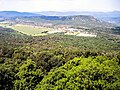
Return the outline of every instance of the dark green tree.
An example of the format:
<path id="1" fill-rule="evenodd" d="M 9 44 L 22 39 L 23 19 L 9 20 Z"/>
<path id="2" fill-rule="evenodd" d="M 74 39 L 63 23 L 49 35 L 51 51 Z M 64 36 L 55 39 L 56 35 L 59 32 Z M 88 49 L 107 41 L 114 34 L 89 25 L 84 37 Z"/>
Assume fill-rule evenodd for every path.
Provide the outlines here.
<path id="1" fill-rule="evenodd" d="M 14 89 L 17 90 L 33 90 L 38 83 L 39 82 L 41 81 L 43 77 L 43 73 L 42 73 L 41 69 L 37 69 L 35 62 L 29 59 L 28 60 L 24 62 L 24 63 L 19 69 L 18 73 L 16 75 L 17 80 L 15 80 L 14 85 Z"/>

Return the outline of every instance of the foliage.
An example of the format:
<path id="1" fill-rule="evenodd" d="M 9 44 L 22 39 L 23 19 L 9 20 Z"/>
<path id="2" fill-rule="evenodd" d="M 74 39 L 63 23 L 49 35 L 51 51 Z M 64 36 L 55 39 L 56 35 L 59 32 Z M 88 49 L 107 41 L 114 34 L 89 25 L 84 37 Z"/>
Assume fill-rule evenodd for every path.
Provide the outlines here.
<path id="1" fill-rule="evenodd" d="M 41 81 L 43 77 L 43 73 L 42 73 L 41 69 L 37 69 L 35 62 L 31 60 L 27 60 L 26 62 L 25 60 L 25 64 L 24 62 L 21 67 L 20 66 L 18 73 L 14 76 L 16 76 L 17 80 L 13 81 L 15 82 L 14 85 L 14 89 L 17 90 L 33 90 L 34 88 L 37 84 L 37 83 Z"/>
<path id="2" fill-rule="evenodd" d="M 12 90 L 13 88 L 14 81 L 15 79 L 15 75 L 17 71 L 16 68 L 17 67 L 15 63 L 13 63 L 11 59 L 5 58 L 0 58 L 0 61 L 2 61 L 2 63 L 0 63 L 0 89 L 3 90 Z"/>
<path id="3" fill-rule="evenodd" d="M 100 56 L 99 56 L 95 58 L 90 57 L 88 58 L 79 57 L 81 58 L 76 58 L 66 63 L 65 65 L 58 68 L 50 71 L 46 77 L 44 77 L 42 81 L 37 85 L 36 90 L 79 90 L 77 89 L 84 90 L 96 90 L 94 89 L 100 90 L 107 89 L 115 90 L 119 88 L 120 88 L 120 67 L 116 59 L 109 60 L 108 58 Z"/>
<path id="4" fill-rule="evenodd" d="M 0 27 L 0 48 L 7 47 L 19 46 L 24 44 L 25 43 L 29 42 L 31 38 L 31 37 L 18 32 L 13 30 L 13 29 L 8 28 L 4 28 Z"/>
<path id="5" fill-rule="evenodd" d="M 119 82 L 120 84 L 120 65 L 120 54 L 119 49 L 120 51 L 120 45 L 119 38 L 107 37 L 102 37 L 90 38 L 71 36 L 67 36 L 60 34 L 54 34 L 46 36 L 34 37 L 28 36 L 8 28 L 4 28 L 0 27 L 0 89 L 3 90 L 33 90 L 34 88 L 39 90 L 60 89 L 67 89 L 73 90 L 74 88 L 89 89 L 87 90 L 94 89 L 120 89 Z"/>

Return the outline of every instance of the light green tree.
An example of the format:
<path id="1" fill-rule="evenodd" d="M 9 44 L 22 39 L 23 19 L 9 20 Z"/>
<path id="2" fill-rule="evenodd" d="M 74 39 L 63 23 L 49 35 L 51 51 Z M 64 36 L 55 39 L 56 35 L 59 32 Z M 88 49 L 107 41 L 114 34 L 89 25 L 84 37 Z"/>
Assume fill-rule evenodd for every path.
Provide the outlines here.
<path id="1" fill-rule="evenodd" d="M 106 57 L 100 56 L 99 56 L 95 58 L 91 57 L 85 58 L 82 57 L 71 60 L 65 64 L 65 65 L 53 70 L 51 70 L 46 77 L 44 77 L 42 81 L 37 85 L 36 90 L 116 90 L 120 89 L 120 67 L 117 60 L 115 59 L 110 59 Z"/>
<path id="2" fill-rule="evenodd" d="M 41 81 L 43 77 L 43 73 L 42 73 L 41 69 L 37 69 L 35 62 L 29 59 L 28 60 L 24 62 L 24 63 L 19 69 L 18 73 L 16 75 L 17 80 L 15 80 L 14 85 L 14 89 L 17 90 L 33 90 L 34 88 L 38 83 L 39 82 Z"/>

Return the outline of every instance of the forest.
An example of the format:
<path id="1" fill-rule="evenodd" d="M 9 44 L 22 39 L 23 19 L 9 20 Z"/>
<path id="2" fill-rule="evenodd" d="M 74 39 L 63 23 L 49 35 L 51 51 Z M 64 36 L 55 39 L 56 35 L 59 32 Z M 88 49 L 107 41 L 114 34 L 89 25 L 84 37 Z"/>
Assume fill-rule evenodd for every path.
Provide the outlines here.
<path id="1" fill-rule="evenodd" d="M 114 36 L 108 35 L 100 35 L 96 37 L 80 37 L 60 34 L 56 33 L 57 34 L 52 34 L 45 36 L 29 36 L 16 31 L 9 28 L 4 28 L 0 27 L 0 89 L 3 90 L 119 90 L 120 88 L 120 38 Z"/>

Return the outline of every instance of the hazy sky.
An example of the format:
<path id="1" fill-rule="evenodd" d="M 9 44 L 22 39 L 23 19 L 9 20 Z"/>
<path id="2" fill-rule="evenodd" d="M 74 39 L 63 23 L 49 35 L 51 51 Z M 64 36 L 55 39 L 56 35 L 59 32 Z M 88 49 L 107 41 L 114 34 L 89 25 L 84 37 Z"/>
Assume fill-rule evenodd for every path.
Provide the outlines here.
<path id="1" fill-rule="evenodd" d="M 11 10 L 13 11 L 32 12 L 48 11 L 110 11 L 119 10 L 120 12 L 120 0 L 0 0 L 0 11 L 7 10 L 7 11 Z"/>

